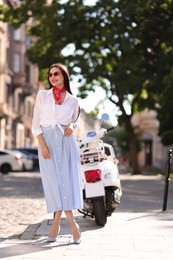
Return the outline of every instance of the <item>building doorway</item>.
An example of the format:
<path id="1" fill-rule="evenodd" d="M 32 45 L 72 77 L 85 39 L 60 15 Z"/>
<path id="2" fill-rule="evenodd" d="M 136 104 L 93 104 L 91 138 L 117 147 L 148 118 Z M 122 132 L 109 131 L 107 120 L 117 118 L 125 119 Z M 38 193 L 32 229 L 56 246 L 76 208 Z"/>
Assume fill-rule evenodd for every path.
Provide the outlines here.
<path id="1" fill-rule="evenodd" d="M 152 166 L 152 140 L 145 140 L 144 142 L 144 146 L 145 160 L 145 166 Z"/>

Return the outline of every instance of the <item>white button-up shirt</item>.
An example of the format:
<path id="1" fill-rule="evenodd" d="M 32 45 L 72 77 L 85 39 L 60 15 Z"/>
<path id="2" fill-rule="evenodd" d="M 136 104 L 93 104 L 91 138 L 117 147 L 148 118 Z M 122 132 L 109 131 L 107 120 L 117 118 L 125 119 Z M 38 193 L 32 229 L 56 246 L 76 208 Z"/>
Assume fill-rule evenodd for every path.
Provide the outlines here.
<path id="1" fill-rule="evenodd" d="M 39 90 L 39 91 L 36 98 L 33 115 L 32 126 L 32 132 L 34 136 L 38 136 L 38 135 L 42 134 L 42 127 L 46 127 L 50 126 L 53 128 L 57 125 L 63 134 L 64 134 L 64 127 L 69 125 L 70 123 L 74 123 L 74 128 L 76 128 L 78 124 L 77 120 L 79 112 L 79 108 L 78 99 L 67 91 L 66 90 L 66 95 L 64 100 L 62 104 L 58 106 L 55 102 L 52 89 L 48 89 L 50 90 Z"/>

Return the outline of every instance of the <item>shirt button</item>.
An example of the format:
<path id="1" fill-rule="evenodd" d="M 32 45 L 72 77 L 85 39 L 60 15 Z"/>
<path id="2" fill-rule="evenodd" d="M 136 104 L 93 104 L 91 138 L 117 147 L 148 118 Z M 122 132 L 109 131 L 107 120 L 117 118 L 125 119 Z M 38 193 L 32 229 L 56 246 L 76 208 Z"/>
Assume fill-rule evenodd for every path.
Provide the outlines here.
<path id="1" fill-rule="evenodd" d="M 57 161 L 60 162 L 60 160 Z"/>
<path id="2" fill-rule="evenodd" d="M 65 199 L 68 197 L 64 196 L 64 200 Z"/>

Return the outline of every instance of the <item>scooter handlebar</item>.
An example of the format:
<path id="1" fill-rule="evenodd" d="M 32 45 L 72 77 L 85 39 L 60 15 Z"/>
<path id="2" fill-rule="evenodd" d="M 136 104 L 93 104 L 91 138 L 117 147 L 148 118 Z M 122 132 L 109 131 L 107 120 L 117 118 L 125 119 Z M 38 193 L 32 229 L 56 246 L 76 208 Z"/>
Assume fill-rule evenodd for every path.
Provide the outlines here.
<path id="1" fill-rule="evenodd" d="M 112 127 L 108 129 L 107 128 L 107 132 L 108 132 L 114 129 L 115 128 L 117 127 L 114 126 Z"/>
<path id="2" fill-rule="evenodd" d="M 85 140 L 79 139 L 78 140 L 81 144 L 81 149 L 83 145 L 89 141 L 96 140 L 100 139 L 106 135 L 107 133 L 108 132 L 114 129 L 115 127 L 115 126 L 108 129 L 105 129 L 103 128 L 97 131 L 95 135 L 84 139 Z"/>

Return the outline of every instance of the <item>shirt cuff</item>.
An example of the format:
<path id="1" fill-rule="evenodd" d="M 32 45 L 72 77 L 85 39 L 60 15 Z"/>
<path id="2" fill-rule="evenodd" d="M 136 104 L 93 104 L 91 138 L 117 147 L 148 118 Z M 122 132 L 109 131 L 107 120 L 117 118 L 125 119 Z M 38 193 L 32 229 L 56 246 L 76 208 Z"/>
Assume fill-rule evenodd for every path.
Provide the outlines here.
<path id="1" fill-rule="evenodd" d="M 37 129 L 32 131 L 33 135 L 36 136 L 37 136 L 43 133 L 41 128 L 39 128 Z"/>

